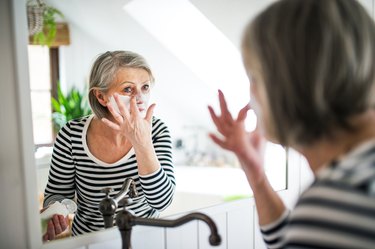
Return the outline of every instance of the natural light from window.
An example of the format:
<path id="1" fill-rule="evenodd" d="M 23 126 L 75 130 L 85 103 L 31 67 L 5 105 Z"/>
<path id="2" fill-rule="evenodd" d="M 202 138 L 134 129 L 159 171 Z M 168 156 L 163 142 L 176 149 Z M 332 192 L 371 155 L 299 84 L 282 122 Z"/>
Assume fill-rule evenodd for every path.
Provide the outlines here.
<path id="1" fill-rule="evenodd" d="M 41 144 L 48 144 L 52 143 L 52 131 L 51 112 L 51 93 L 50 72 L 49 49 L 47 46 L 30 45 L 28 46 L 29 66 L 30 88 L 32 109 L 33 125 L 34 144 L 38 145 Z"/>

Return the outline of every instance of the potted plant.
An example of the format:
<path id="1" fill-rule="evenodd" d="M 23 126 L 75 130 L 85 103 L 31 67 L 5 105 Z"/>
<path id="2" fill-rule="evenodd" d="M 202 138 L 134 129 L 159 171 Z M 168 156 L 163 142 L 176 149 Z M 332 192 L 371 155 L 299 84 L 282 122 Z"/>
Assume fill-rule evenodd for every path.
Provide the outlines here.
<path id="1" fill-rule="evenodd" d="M 88 103 L 86 96 L 75 87 L 70 88 L 68 92 L 65 94 L 62 92 L 60 84 L 58 84 L 58 95 L 56 100 L 53 96 L 51 99 L 53 112 L 52 114 L 52 118 L 54 129 L 56 133 L 71 119 L 77 118 L 91 114 L 91 110 Z"/>
<path id="2" fill-rule="evenodd" d="M 33 37 L 33 44 L 45 45 L 50 46 L 55 39 L 56 35 L 56 16 L 63 18 L 63 14 L 55 8 L 51 6 L 46 5 L 42 0 L 38 0 L 35 2 L 32 0 L 27 1 L 27 15 L 28 19 L 29 35 Z"/>

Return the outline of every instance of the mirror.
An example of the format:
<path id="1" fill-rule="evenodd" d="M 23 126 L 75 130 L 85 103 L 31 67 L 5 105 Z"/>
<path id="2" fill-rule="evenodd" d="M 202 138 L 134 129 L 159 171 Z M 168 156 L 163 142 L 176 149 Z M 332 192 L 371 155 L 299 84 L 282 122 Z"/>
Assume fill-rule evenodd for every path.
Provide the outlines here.
<path id="1" fill-rule="evenodd" d="M 219 204 L 223 202 L 251 196 L 251 191 L 236 159 L 232 154 L 220 149 L 210 141 L 207 135 L 214 127 L 208 113 L 207 104 L 213 105 L 218 111 L 217 89 L 222 89 L 226 95 L 232 112 L 236 112 L 249 101 L 249 84 L 243 68 L 239 49 L 242 30 L 249 20 L 272 1 L 249 1 L 209 0 L 205 1 L 193 0 L 164 0 L 160 1 L 144 0 L 129 1 L 119 0 L 108 1 L 96 0 L 47 0 L 46 3 L 60 10 L 64 15 L 70 31 L 70 45 L 58 47 L 59 59 L 59 72 L 62 89 L 66 91 L 73 86 L 84 91 L 92 61 L 97 55 L 109 50 L 131 50 L 143 55 L 150 64 L 156 79 L 151 100 L 157 104 L 154 114 L 167 124 L 172 135 L 174 163 L 177 183 L 176 192 L 173 203 L 161 216 L 166 216 Z M 266 171 L 275 190 L 286 189 L 286 153 L 284 148 L 268 143 L 266 155 Z M 38 190 L 42 195 L 47 180 L 51 148 L 40 147 L 36 152 L 38 171 Z M 249 115 L 248 128 L 253 129 L 255 122 L 255 115 Z M 42 65 L 30 62 L 30 74 L 35 70 L 32 65 Z M 40 102 L 41 98 L 35 97 Z"/>

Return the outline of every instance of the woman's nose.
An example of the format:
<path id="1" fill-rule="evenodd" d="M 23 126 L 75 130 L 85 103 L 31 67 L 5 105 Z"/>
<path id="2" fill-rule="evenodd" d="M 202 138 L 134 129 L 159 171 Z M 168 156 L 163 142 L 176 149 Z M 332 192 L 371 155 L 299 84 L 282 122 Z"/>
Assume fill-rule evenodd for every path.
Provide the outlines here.
<path id="1" fill-rule="evenodd" d="M 136 94 L 135 99 L 136 97 L 136 103 L 139 104 L 143 104 L 142 98 L 141 94 Z"/>

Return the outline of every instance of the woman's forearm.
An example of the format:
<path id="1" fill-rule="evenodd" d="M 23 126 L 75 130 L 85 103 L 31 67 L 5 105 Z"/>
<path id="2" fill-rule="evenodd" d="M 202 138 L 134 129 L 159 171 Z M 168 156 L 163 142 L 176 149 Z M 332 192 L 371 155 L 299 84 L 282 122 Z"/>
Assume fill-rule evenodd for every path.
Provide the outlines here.
<path id="1" fill-rule="evenodd" d="M 252 186 L 257 211 L 260 225 L 264 225 L 269 224 L 273 222 L 279 218 L 284 212 L 286 208 L 283 202 L 277 193 L 273 189 L 268 180 L 266 180 L 263 184 L 256 186 Z"/>
<path id="2" fill-rule="evenodd" d="M 277 193 L 273 189 L 268 180 L 262 168 L 256 172 L 246 165 L 246 160 L 240 160 L 248 181 L 253 191 L 254 197 L 260 225 L 264 225 L 269 224 L 278 219 L 284 212 L 286 208 L 283 202 Z"/>
<path id="3" fill-rule="evenodd" d="M 156 153 L 151 140 L 149 141 L 145 141 L 145 142 L 134 147 L 135 152 L 138 166 L 138 171 L 140 175 L 147 175 L 151 174 L 155 172 L 160 168 L 160 164 L 157 157 Z"/>

